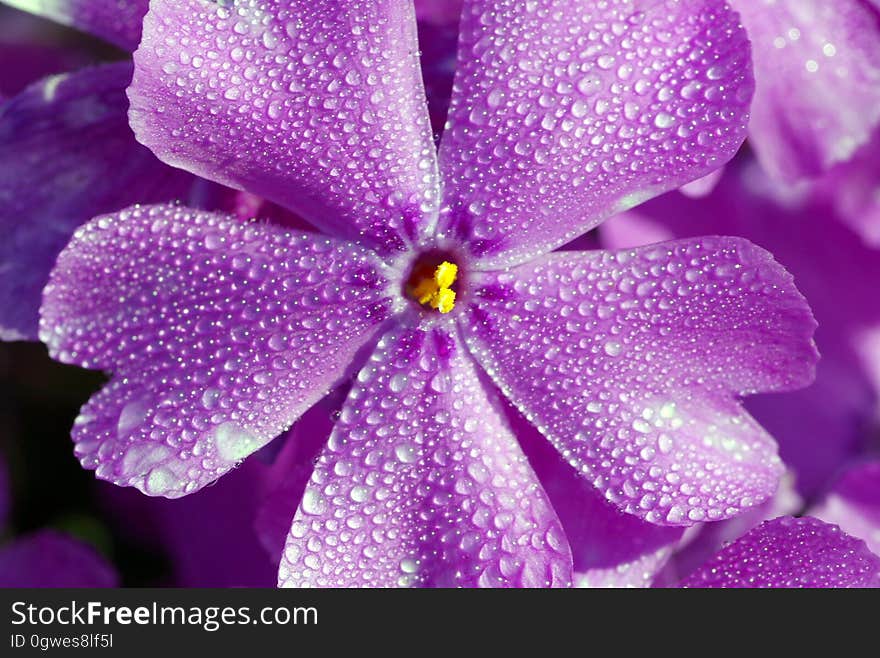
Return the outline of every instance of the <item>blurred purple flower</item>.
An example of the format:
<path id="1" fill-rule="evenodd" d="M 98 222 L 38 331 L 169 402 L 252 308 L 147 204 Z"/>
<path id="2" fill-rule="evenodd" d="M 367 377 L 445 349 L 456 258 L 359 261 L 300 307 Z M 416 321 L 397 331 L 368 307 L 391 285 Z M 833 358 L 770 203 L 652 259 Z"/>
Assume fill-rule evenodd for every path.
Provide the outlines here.
<path id="1" fill-rule="evenodd" d="M 126 51 L 133 51 L 138 45 L 141 34 L 141 20 L 149 7 L 149 0 L 0 0 L 1 3 L 26 12 L 49 19 L 55 22 L 93 35 Z"/>
<path id="2" fill-rule="evenodd" d="M 132 489 L 123 489 L 102 482 L 96 491 L 103 508 L 115 520 L 120 532 L 126 539 L 167 558 L 169 570 L 165 581 L 158 584 L 179 587 L 273 587 L 277 574 L 277 555 L 270 555 L 262 546 L 254 526 L 254 520 L 268 488 L 270 467 L 256 458 L 247 461 L 214 486 L 207 487 L 196 494 L 179 500 L 146 497 Z"/>
<path id="3" fill-rule="evenodd" d="M 16 587 L 113 587 L 118 585 L 118 577 L 114 568 L 90 546 L 79 540 L 57 531 L 48 529 L 34 532 L 13 539 L 4 545 L 0 545 L 0 588 Z M 9 479 L 5 460 L 0 453 L 0 534 L 5 534 L 8 515 L 11 504 Z"/>
<path id="4" fill-rule="evenodd" d="M 128 124 L 125 89 L 131 81 L 132 62 L 122 60 L 45 78 L 34 83 L 0 106 L 0 269 L 0 340 L 35 340 L 41 292 L 55 259 L 76 228 L 98 214 L 116 211 L 135 203 L 164 202 L 182 198 L 201 206 L 206 204 L 207 183 L 159 162 L 150 151 L 136 142 Z M 138 44 L 142 16 L 148 5 L 147 0 L 53 0 L 39 3 L 6 1 L 10 4 L 59 21 L 105 39 L 127 50 Z M 28 59 L 34 52 L 17 45 L 5 47 L 4 62 Z"/>
<path id="5" fill-rule="evenodd" d="M 834 167 L 824 176 L 816 180 L 808 190 L 809 195 L 820 203 L 824 203 L 832 207 L 837 217 L 859 235 L 867 246 L 876 249 L 880 248 L 880 131 L 877 131 L 872 141 L 864 147 L 850 160 Z"/>
<path id="6" fill-rule="evenodd" d="M 84 587 L 118 587 L 118 577 L 114 568 L 110 565 L 90 546 L 65 534 L 52 530 L 41 530 L 16 539 L 0 548 L 0 587 L 28 587 L 51 588 Z"/>
<path id="7" fill-rule="evenodd" d="M 160 0 L 152 2 L 129 93 L 134 131 L 163 161 L 289 207 L 328 235 L 300 234 L 174 206 L 139 207 L 96 219 L 78 231 L 57 262 L 41 308 L 41 337 L 60 361 L 114 372 L 113 380 L 83 408 L 73 430 L 77 454 L 99 477 L 155 495 L 180 497 L 210 483 L 286 429 L 329 390 L 358 373 L 293 521 L 279 572 L 281 585 L 551 585 L 572 581 L 571 555 L 560 521 L 509 427 L 496 385 L 605 499 L 648 522 L 679 525 L 733 516 L 772 495 L 781 471 L 773 440 L 742 410 L 738 396 L 801 387 L 813 376 L 812 316 L 789 276 L 766 252 L 739 238 L 704 238 L 621 252 L 550 252 L 614 214 L 708 173 L 732 156 L 744 138 L 751 88 L 748 44 L 734 14 L 719 0 L 682 5 L 648 1 L 590 6 L 562 1 L 465 3 L 448 125 L 436 153 L 419 70 L 413 5 L 398 1 L 362 2 L 253 0 L 230 7 Z"/>
<path id="8" fill-rule="evenodd" d="M 755 150 L 765 171 L 781 180 L 791 181 L 820 175 L 837 163 L 849 160 L 859 148 L 867 143 L 880 123 L 880 16 L 863 0 L 840 0 L 830 3 L 825 0 L 730 0 L 731 6 L 740 13 L 752 45 L 755 68 L 756 89 L 749 128 L 749 142 Z"/>
<path id="9" fill-rule="evenodd" d="M 29 84 L 45 76 L 67 72 L 94 63 L 92 55 L 82 49 L 72 48 L 63 35 L 64 29 L 47 30 L 45 21 L 32 16 L 0 5 L 0 61 L 4 62 L 4 66 L 0 67 L 0 103 L 24 90 Z"/>

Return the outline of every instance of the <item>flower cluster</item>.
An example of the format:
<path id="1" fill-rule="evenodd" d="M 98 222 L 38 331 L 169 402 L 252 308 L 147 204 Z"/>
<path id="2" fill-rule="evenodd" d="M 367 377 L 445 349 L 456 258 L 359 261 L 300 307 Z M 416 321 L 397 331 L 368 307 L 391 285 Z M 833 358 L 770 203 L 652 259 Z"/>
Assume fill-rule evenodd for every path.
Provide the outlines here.
<path id="1" fill-rule="evenodd" d="M 868 1 L 847 0 L 833 11 L 821 0 L 465 0 L 458 2 L 395 0 L 67 0 L 38 6 L 48 17 L 110 41 L 133 57 L 35 81 L 0 104 L 0 250 L 0 338 L 42 341 L 53 360 L 108 375 L 71 421 L 75 455 L 99 479 L 141 491 L 132 497 L 111 486 L 101 517 L 153 519 L 184 584 L 261 584 L 269 567 L 280 586 L 548 587 L 552 586 L 873 587 L 880 585 L 878 474 L 870 460 L 880 378 L 880 310 L 872 296 L 880 183 L 871 142 L 880 132 L 880 14 Z M 197 561 L 177 518 L 235 518 L 235 544 L 213 536 Z M 211 576 L 211 558 L 245 564 L 240 573 Z"/>

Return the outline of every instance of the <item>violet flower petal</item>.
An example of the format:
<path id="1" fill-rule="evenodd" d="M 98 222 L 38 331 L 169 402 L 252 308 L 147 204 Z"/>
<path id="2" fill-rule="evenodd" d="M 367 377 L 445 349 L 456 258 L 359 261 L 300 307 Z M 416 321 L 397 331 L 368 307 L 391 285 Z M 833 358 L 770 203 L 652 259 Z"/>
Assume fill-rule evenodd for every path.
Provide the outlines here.
<path id="1" fill-rule="evenodd" d="M 116 211 L 137 202 L 150 203 L 184 197 L 195 180 L 189 174 L 169 168 L 136 141 L 127 123 L 125 89 L 131 78 L 131 63 L 115 63 L 48 78 L 31 86 L 0 109 L 0 227 L 3 233 L 0 248 L 0 340 L 34 340 L 37 336 L 37 315 L 43 289 L 56 258 L 76 228 L 98 214 Z"/>
<path id="2" fill-rule="evenodd" d="M 455 84 L 446 131 L 441 139 L 440 158 L 445 193 L 441 232 L 468 241 L 484 267 L 498 267 L 522 262 L 564 244 L 614 214 L 712 172 L 733 156 L 745 138 L 752 84 L 749 43 L 737 17 L 722 0 L 697 0 L 685 3 L 644 0 L 634 2 L 577 3 L 558 0 L 468 0 L 464 7 Z"/>
<path id="3" fill-rule="evenodd" d="M 779 517 L 798 514 L 805 505 L 794 487 L 795 479 L 793 472 L 787 471 L 780 481 L 780 485 L 773 496 L 760 505 L 749 509 L 731 519 L 692 526 L 675 552 L 655 581 L 654 586 L 673 586 L 688 575 L 694 572 L 726 545 L 742 536 L 765 521 Z"/>
<path id="4" fill-rule="evenodd" d="M 63 362 L 112 371 L 115 377 L 84 406 L 72 429 L 78 458 L 101 478 L 151 494 L 175 498 L 205 486 L 290 426 L 311 405 L 326 394 L 346 372 L 354 356 L 389 313 L 385 283 L 371 254 L 360 247 L 313 234 L 289 234 L 280 228 L 172 206 L 137 207 L 114 215 L 99 217 L 77 231 L 61 255 L 45 290 L 39 334 L 53 358 Z"/>
<path id="5" fill-rule="evenodd" d="M 815 339 L 822 352 L 815 381 L 807 388 L 782 395 L 755 395 L 746 400 L 745 407 L 777 441 L 783 461 L 796 473 L 798 490 L 808 499 L 814 498 L 850 459 L 869 448 L 870 433 L 865 431 L 875 423 L 880 385 L 880 367 L 872 369 L 871 358 L 880 353 L 870 336 L 880 336 L 880 306 L 865 301 L 875 298 L 880 274 L 880 258 L 843 225 L 825 203 L 814 203 L 798 194 L 793 199 L 750 158 L 733 165 L 711 196 L 693 201 L 675 193 L 662 196 L 625 215 L 611 219 L 600 228 L 602 246 L 613 249 L 629 248 L 657 241 L 694 237 L 705 234 L 707 225 L 719 233 L 744 237 L 768 250 L 795 277 L 798 288 L 808 300 L 818 323 Z"/>
<path id="6" fill-rule="evenodd" d="M 134 56 L 136 75 L 129 91 L 131 124 L 139 140 L 163 160 L 208 179 L 270 199 L 294 211 L 329 234 L 355 240 L 385 252 L 403 249 L 435 216 L 439 192 L 436 157 L 419 65 L 413 4 L 390 0 L 248 0 L 230 8 L 194 0 L 154 0 L 145 21 L 144 40 Z"/>
<path id="7" fill-rule="evenodd" d="M 479 273 L 466 337 L 472 352 L 511 401 L 613 504 L 652 523 L 678 525 L 729 518 L 773 494 L 782 470 L 774 441 L 743 410 L 737 396 L 802 387 L 812 379 L 817 355 L 811 336 L 816 326 L 805 300 L 795 288 L 789 274 L 764 250 L 739 238 L 700 238 L 617 252 L 558 252 L 505 272 Z"/>
<path id="8" fill-rule="evenodd" d="M 848 535 L 837 527 L 809 517 L 799 518 L 781 517 L 764 523 L 723 549 L 699 569 L 681 583 L 685 587 L 718 588 L 880 588 L 880 558 L 869 551 L 864 542 Z"/>
<path id="9" fill-rule="evenodd" d="M 656 525 L 620 511 L 564 460 L 556 449 L 529 423 L 513 410 L 509 410 L 508 418 L 515 435 L 534 469 L 554 510 L 558 515 L 572 551 L 574 574 L 574 585 L 578 587 L 649 587 L 657 573 L 663 568 L 682 538 L 683 528 Z"/>
<path id="10" fill-rule="evenodd" d="M 271 557 L 277 569 L 292 522 L 321 450 L 325 447 L 344 398 L 339 391 L 334 391 L 331 395 L 324 398 L 307 411 L 286 434 L 277 441 L 282 444 L 268 472 L 260 503 L 253 521 L 254 529 L 264 549 Z"/>
<path id="11" fill-rule="evenodd" d="M 775 177 L 789 180 L 818 175 L 835 163 L 847 160 L 869 138 L 880 120 L 880 20 L 861 0 L 732 0 L 731 5 L 740 12 L 754 51 L 756 88 L 749 131 L 750 140 L 765 170 Z"/>
<path id="12" fill-rule="evenodd" d="M 369 363 L 360 372 L 328 444 L 318 462 L 293 523 L 279 572 L 280 586 L 540 586 L 565 585 L 571 582 L 571 555 L 560 523 L 506 422 L 497 401 L 480 379 L 477 369 L 457 340 L 439 327 L 429 331 L 401 328 L 383 337 Z"/>
<path id="13" fill-rule="evenodd" d="M 0 587 L 9 588 L 20 587 L 55 588 L 78 587 L 118 587 L 118 577 L 114 569 L 92 547 L 64 534 L 50 530 L 43 530 L 20 538 L 0 548 Z"/>
<path id="14" fill-rule="evenodd" d="M 132 51 L 137 47 L 141 34 L 142 19 L 148 8 L 149 0 L 0 0 L 4 4 L 54 21 L 58 23 L 78 29 L 103 39 L 128 51 Z"/>

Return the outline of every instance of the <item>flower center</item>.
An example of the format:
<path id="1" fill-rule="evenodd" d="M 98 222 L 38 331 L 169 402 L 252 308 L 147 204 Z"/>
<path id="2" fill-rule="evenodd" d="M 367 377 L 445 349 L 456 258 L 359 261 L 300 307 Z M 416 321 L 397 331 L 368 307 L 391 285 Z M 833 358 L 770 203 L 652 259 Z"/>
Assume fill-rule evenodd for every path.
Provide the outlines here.
<path id="1" fill-rule="evenodd" d="M 442 260 L 438 263 L 435 259 L 419 259 L 413 268 L 406 285 L 406 293 L 420 304 L 446 314 L 454 308 L 456 297 L 454 285 L 458 276 L 458 266 L 447 260 Z"/>

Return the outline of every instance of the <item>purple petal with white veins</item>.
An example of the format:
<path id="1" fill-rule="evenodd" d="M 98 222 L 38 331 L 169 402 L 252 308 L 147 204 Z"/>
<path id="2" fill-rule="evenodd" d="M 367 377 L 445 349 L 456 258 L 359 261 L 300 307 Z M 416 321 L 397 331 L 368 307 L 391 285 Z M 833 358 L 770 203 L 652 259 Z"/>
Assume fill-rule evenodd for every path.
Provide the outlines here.
<path id="1" fill-rule="evenodd" d="M 774 441 L 743 410 L 736 397 L 756 392 L 793 389 L 811 382 L 817 356 L 811 337 L 816 324 L 787 272 L 764 250 L 738 238 L 701 238 L 618 252 L 559 252 L 504 272 L 476 274 L 473 306 L 469 313 L 468 346 L 510 400 L 610 502 L 653 523 L 679 525 L 731 517 L 771 496 L 782 471 Z"/>
<path id="2" fill-rule="evenodd" d="M 389 313 L 386 284 L 370 251 L 314 234 L 292 234 L 269 224 L 243 224 L 235 218 L 162 205 L 137 208 L 98 218 L 78 230 L 61 255 L 45 290 L 39 334 L 56 360 L 113 372 L 113 379 L 84 406 L 72 429 L 78 458 L 101 478 L 139 488 L 147 494 L 179 497 L 209 483 L 287 428 L 342 378 L 355 355 Z"/>
<path id="3" fill-rule="evenodd" d="M 880 461 L 873 461 L 851 467 L 840 479 L 824 499 L 810 511 L 811 516 L 839 525 L 847 533 L 864 540 L 871 551 L 880 556 Z"/>
<path id="4" fill-rule="evenodd" d="M 19 587 L 38 588 L 100 587 L 118 587 L 118 577 L 114 569 L 91 547 L 76 539 L 52 530 L 44 530 L 17 539 L 0 548 L 0 587 L 9 588 Z"/>
<path id="5" fill-rule="evenodd" d="M 149 0 L 0 0 L 4 4 L 37 15 L 47 18 L 61 24 L 75 28 L 103 39 L 128 51 L 133 51 L 140 42 L 142 19 L 148 8 Z"/>
<path id="6" fill-rule="evenodd" d="M 486 268 L 518 263 L 558 247 L 612 215 L 710 173 L 731 158 L 745 138 L 752 82 L 749 44 L 736 16 L 722 0 L 697 0 L 685 3 L 649 0 L 578 3 L 560 0 L 467 0 L 463 13 L 458 65 L 446 132 L 441 139 L 440 164 L 445 186 L 441 232 L 466 240 Z"/>
<path id="7" fill-rule="evenodd" d="M 100 66 L 46 79 L 29 87 L 0 109 L 0 226 L 3 232 L 0 251 L 0 340 L 34 340 L 37 336 L 37 316 L 43 288 L 57 256 L 76 228 L 96 215 L 119 210 L 136 202 L 149 203 L 183 198 L 195 182 L 191 175 L 166 166 L 135 140 L 127 122 L 127 102 L 124 91 L 132 76 L 130 62 Z"/>
<path id="8" fill-rule="evenodd" d="M 571 556 L 562 527 L 505 420 L 496 398 L 487 390 L 467 352 L 444 327 L 429 330 L 401 328 L 384 336 L 368 364 L 361 370 L 327 446 L 317 464 L 291 529 L 279 573 L 280 586 L 519 586 L 532 587 L 570 584 Z"/>
<path id="9" fill-rule="evenodd" d="M 721 588 L 880 588 L 880 558 L 869 551 L 863 542 L 842 532 L 839 527 L 808 517 L 801 518 L 781 517 L 762 524 L 722 550 L 682 583 L 683 587 Z"/>
<path id="10" fill-rule="evenodd" d="M 135 77 L 130 91 L 131 124 L 139 139 L 165 161 L 206 178 L 270 199 L 293 210 L 332 235 L 364 241 L 383 251 L 401 250 L 434 220 L 439 193 L 436 157 L 419 67 L 415 17 L 412 4 L 393 0 L 247 0 L 228 7 L 196 0 L 154 0 L 144 23 L 144 40 L 135 55 Z"/>
<path id="11" fill-rule="evenodd" d="M 880 23 L 876 14 L 860 0 L 731 0 L 731 5 L 740 12 L 754 51 L 756 88 L 749 131 L 750 141 L 766 170 L 773 176 L 788 180 L 819 175 L 835 163 L 849 159 L 858 147 L 867 141 L 880 120 Z"/>

